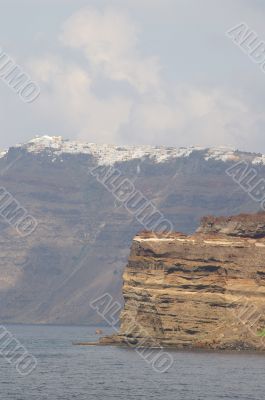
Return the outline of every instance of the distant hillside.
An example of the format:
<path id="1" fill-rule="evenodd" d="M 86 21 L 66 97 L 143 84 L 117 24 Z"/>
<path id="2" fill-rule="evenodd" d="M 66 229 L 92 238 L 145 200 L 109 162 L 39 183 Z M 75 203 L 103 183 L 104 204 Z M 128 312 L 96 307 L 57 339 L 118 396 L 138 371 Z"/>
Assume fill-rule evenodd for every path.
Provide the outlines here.
<path id="1" fill-rule="evenodd" d="M 127 178 L 134 183 L 135 189 L 141 192 L 173 226 L 175 230 L 188 233 L 194 230 L 203 215 L 225 215 L 255 211 L 260 207 L 224 171 L 239 160 L 247 160 L 263 177 L 265 172 L 264 159 L 260 154 L 245 153 L 230 149 L 206 149 L 198 148 L 180 149 L 144 146 L 134 147 L 88 144 L 66 141 L 61 138 L 45 136 L 12 148 L 0 154 L 0 185 L 12 194 L 38 222 L 37 228 L 30 236 L 22 237 L 1 218 L 0 222 L 1 244 L 0 269 L 0 320 L 4 322 L 86 324 L 99 323 L 99 318 L 89 306 L 89 301 L 106 291 L 121 299 L 121 275 L 129 254 L 131 239 L 145 228 L 88 170 L 100 166 L 105 167 L 114 166 L 121 175 L 118 179 Z"/>

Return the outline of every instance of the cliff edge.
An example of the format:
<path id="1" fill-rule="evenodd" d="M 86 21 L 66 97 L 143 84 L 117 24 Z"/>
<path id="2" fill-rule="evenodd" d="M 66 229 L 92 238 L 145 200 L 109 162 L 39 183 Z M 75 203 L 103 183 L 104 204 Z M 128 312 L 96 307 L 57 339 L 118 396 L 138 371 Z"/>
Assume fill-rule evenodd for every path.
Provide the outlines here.
<path id="1" fill-rule="evenodd" d="M 101 343 L 129 344 L 155 347 L 154 343 L 160 346 L 182 348 L 235 349 L 264 350 L 265 338 L 265 213 L 245 215 L 230 217 L 204 217 L 200 227 L 192 236 L 176 233 L 168 235 L 159 235 L 149 232 L 142 232 L 133 239 L 130 256 L 123 277 L 123 292 L 125 303 L 120 319 L 121 325 L 118 335 L 101 339 Z"/>

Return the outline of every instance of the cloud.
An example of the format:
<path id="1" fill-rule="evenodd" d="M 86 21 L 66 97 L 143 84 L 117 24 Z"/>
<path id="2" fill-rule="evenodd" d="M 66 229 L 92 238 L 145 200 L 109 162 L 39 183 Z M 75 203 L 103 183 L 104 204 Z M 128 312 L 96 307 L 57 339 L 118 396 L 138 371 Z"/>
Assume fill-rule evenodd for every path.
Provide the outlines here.
<path id="1" fill-rule="evenodd" d="M 110 142 L 118 139 L 114 136 L 118 131 L 121 124 L 125 123 L 128 119 L 131 103 L 129 99 L 121 95 L 112 94 L 105 99 L 99 98 L 93 93 L 92 89 L 93 79 L 84 69 L 75 64 L 65 64 L 63 61 L 52 56 L 47 55 L 42 59 L 35 60 L 31 62 L 31 69 L 37 81 L 41 83 L 42 91 L 42 95 L 40 101 L 35 106 L 40 118 L 46 111 L 50 116 L 51 120 L 58 121 L 58 125 L 64 126 L 63 130 L 80 139 L 91 140 L 92 136 L 95 142 L 96 136 L 99 142 Z"/>
<path id="2" fill-rule="evenodd" d="M 251 148 L 253 135 L 258 133 L 257 121 L 261 121 L 265 122 L 264 114 L 257 111 L 241 99 L 231 95 L 231 93 L 220 89 L 204 89 L 184 85 L 173 89 L 174 96 L 167 96 L 167 101 L 155 101 L 150 98 L 143 102 L 135 104 L 128 125 L 124 127 L 124 135 L 126 135 L 126 140 L 132 143 L 140 142 L 147 144 L 166 144 L 178 146 L 186 146 L 197 145 L 206 147 L 227 145 L 247 149 Z M 252 138 L 248 133 L 252 131 Z"/>
<path id="3" fill-rule="evenodd" d="M 211 146 L 227 144 L 244 149 L 253 149 L 253 137 L 261 141 L 260 130 L 265 121 L 264 112 L 256 108 L 249 97 L 229 87 L 224 88 L 217 84 L 199 85 L 186 80 L 180 84 L 172 81 L 166 75 L 162 65 L 163 60 L 143 52 L 140 27 L 127 13 L 110 7 L 100 10 L 86 7 L 78 11 L 64 22 L 58 40 L 61 48 L 57 55 L 47 54 L 31 61 L 30 66 L 31 72 L 35 80 L 40 83 L 42 90 L 38 103 L 34 104 L 35 114 L 44 128 L 50 129 L 51 124 L 58 130 L 57 134 L 100 143 L 135 144 L 154 144 L 179 146 L 192 145 Z"/>
<path id="4" fill-rule="evenodd" d="M 160 66 L 156 57 L 147 57 L 140 53 L 138 48 L 139 40 L 139 28 L 131 20 L 127 15 L 107 8 L 103 12 L 90 8 L 86 8 L 81 10 L 68 19 L 63 26 L 63 31 L 60 37 L 62 43 L 75 49 L 81 49 L 95 72 L 98 68 L 101 73 L 111 80 L 118 81 L 125 81 L 139 92 L 144 93 L 150 89 L 159 88 L 160 80 L 159 74 Z"/>

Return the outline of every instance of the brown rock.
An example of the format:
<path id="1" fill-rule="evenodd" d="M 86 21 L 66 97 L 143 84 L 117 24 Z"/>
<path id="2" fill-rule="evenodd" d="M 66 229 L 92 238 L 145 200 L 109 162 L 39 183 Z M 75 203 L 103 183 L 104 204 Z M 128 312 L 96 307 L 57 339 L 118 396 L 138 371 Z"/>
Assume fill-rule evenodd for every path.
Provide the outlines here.
<path id="1" fill-rule="evenodd" d="M 214 234 L 218 233 L 233 236 L 258 238 L 265 237 L 265 212 L 261 212 L 256 214 L 241 214 L 234 216 L 225 217 L 221 217 L 207 216 L 202 218 L 200 226 L 196 232 L 209 234 L 214 233 Z"/>
<path id="2" fill-rule="evenodd" d="M 260 334 L 265 326 L 265 238 L 256 238 L 265 217 L 259 214 L 252 217 L 244 215 L 228 218 L 205 219 L 199 232 L 190 236 L 177 233 L 165 236 L 144 232 L 134 238 L 128 263 L 123 276 L 124 283 L 123 290 L 125 305 L 121 315 L 121 327 L 118 335 L 112 337 L 110 343 L 132 343 L 136 346 L 172 346 L 182 348 L 201 348 L 224 349 L 263 349 L 264 337 Z M 211 220 L 212 227 L 208 235 L 208 226 Z M 250 236 L 243 237 L 242 232 Z"/>

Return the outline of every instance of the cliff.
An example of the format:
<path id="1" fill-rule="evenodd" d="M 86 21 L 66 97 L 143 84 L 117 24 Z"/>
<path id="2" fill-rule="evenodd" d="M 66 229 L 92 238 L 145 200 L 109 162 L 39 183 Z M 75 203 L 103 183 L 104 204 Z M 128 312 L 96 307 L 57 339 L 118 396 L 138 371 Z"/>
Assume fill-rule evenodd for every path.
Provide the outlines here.
<path id="1" fill-rule="evenodd" d="M 264 214 L 258 214 L 216 219 L 212 217 L 203 218 L 201 226 L 195 234 L 187 235 L 176 233 L 166 236 L 158 236 L 152 233 L 144 232 L 134 238 L 128 263 L 123 276 L 124 281 L 123 290 L 125 305 L 121 315 L 121 324 L 119 334 L 112 337 L 103 339 L 101 343 L 142 343 L 152 346 L 159 345 L 167 347 L 225 349 L 263 349 L 265 318 L 265 237 L 260 232 L 260 221 L 264 220 Z"/>
<path id="2" fill-rule="evenodd" d="M 260 212 L 256 214 L 242 214 L 234 216 L 222 217 L 207 216 L 202 218 L 200 227 L 199 227 L 196 232 L 209 234 L 216 233 L 232 236 L 246 237 L 253 238 L 260 238 L 265 237 L 265 212 Z"/>
<path id="3" fill-rule="evenodd" d="M 128 179 L 172 224 L 174 230 L 190 233 L 197 227 L 201 217 L 206 214 L 225 215 L 256 211 L 259 206 L 225 171 L 239 161 L 246 162 L 258 172 L 256 180 L 265 175 L 265 156 L 226 149 L 174 148 L 143 146 L 115 146 L 67 141 L 60 137 L 43 136 L 9 149 L 6 153 L 0 153 L 0 186 L 10 193 L 39 223 L 32 235 L 23 237 L 1 217 L 0 222 L 1 247 L 0 264 L 0 321 L 6 323 L 90 324 L 95 325 L 103 321 L 90 306 L 90 302 L 106 291 L 121 302 L 122 272 L 128 258 L 130 245 L 135 234 L 145 228 L 130 211 L 117 201 L 111 190 L 111 181 L 107 189 L 89 170 L 101 167 L 117 169 L 121 174 L 119 180 Z"/>

